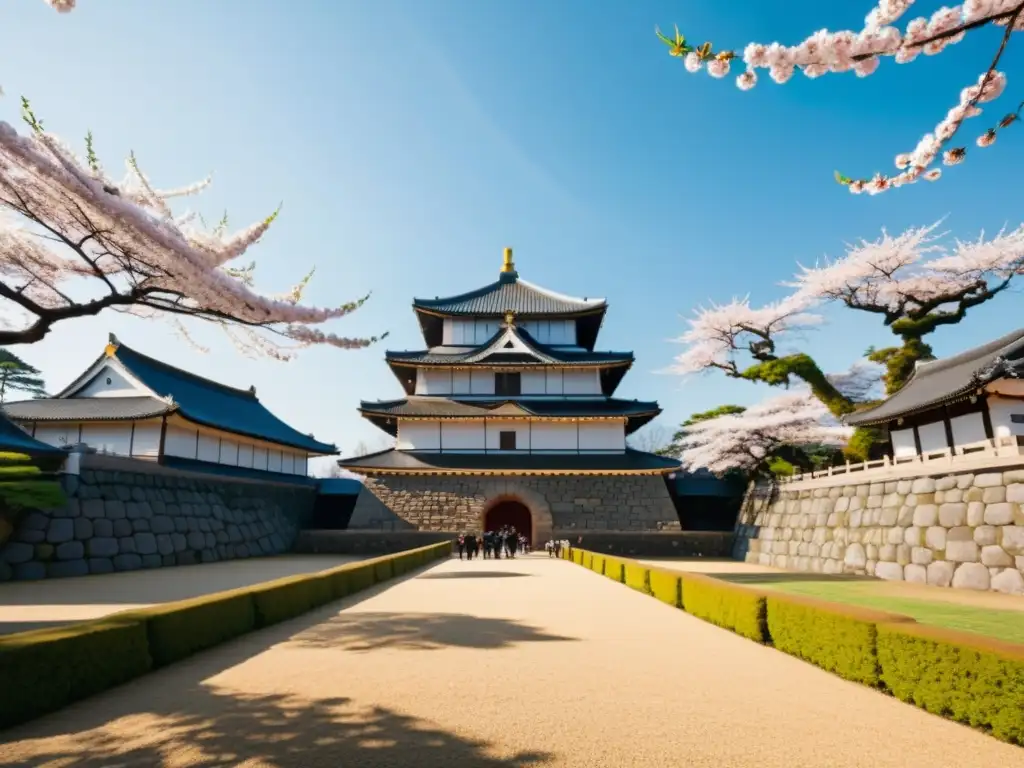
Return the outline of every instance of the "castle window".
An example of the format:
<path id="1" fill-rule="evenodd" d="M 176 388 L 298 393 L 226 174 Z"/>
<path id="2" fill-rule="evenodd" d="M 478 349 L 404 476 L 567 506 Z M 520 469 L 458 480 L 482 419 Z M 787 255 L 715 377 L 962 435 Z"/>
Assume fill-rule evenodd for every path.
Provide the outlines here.
<path id="1" fill-rule="evenodd" d="M 521 394 L 521 374 L 518 372 L 500 372 L 495 374 L 495 395 L 512 396 Z"/>
<path id="2" fill-rule="evenodd" d="M 1020 424 L 1024 424 L 1024 414 L 1012 414 L 1010 417 L 1011 423 Z"/>
<path id="3" fill-rule="evenodd" d="M 499 446 L 500 450 L 516 450 L 516 431 L 501 431 L 499 434 Z"/>

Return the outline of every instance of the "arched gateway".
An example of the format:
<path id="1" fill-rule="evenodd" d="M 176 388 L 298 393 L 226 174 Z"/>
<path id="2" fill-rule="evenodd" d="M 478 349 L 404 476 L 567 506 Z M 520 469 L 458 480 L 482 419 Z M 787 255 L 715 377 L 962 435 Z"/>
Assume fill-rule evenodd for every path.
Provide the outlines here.
<path id="1" fill-rule="evenodd" d="M 524 504 L 515 500 L 503 500 L 493 506 L 485 513 L 484 526 L 484 531 L 493 531 L 508 526 L 514 527 L 517 532 L 525 536 L 532 548 L 533 542 L 533 521 L 529 508 Z"/>

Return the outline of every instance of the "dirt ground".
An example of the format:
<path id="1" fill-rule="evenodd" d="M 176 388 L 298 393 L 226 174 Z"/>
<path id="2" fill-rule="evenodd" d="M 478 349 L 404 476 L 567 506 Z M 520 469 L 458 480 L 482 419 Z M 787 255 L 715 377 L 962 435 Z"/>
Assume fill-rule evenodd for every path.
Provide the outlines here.
<path id="1" fill-rule="evenodd" d="M 281 625 L 249 635 L 0 735 L 0 765 L 51 768 L 242 766 L 246 768 L 433 767 L 486 768 L 539 765 L 596 768 L 687 766 L 693 768 L 894 768 L 929 766 L 1024 768 L 1024 751 L 947 721 L 715 627 L 572 564 L 540 555 L 513 560 L 464 562 L 454 559 Z"/>
<path id="2" fill-rule="evenodd" d="M 1010 595 L 999 593 L 947 588 L 878 579 L 865 576 L 833 576 L 826 574 L 799 572 L 732 560 L 697 559 L 647 559 L 639 561 L 649 565 L 668 569 L 717 575 L 750 575 L 765 574 L 763 584 L 770 587 L 773 577 L 781 581 L 823 581 L 831 579 L 841 579 L 860 583 L 871 584 L 871 593 L 883 596 L 928 600 L 982 608 L 1005 610 L 1024 611 L 1024 596 Z"/>
<path id="3" fill-rule="evenodd" d="M 188 598 L 249 585 L 282 577 L 317 571 L 363 558 L 347 556 L 317 555 L 284 555 L 284 556 L 238 560 L 226 562 L 51 580 L 0 583 L 0 635 L 96 618 L 123 610 Z"/>

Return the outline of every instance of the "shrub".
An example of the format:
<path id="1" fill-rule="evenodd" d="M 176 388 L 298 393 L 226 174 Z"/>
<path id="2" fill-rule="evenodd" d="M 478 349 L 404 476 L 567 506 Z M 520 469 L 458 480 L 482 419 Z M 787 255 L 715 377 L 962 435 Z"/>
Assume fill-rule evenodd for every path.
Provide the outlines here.
<path id="1" fill-rule="evenodd" d="M 146 628 L 141 622 L 116 618 L 106 618 L 72 625 L 12 634 L 0 639 L 0 728 L 8 727 L 37 717 L 141 675 L 151 668 L 152 662 L 147 646 Z"/>
<path id="2" fill-rule="evenodd" d="M 574 563 L 582 565 L 583 563 L 583 550 L 573 548 L 571 551 L 571 556 Z"/>
<path id="3" fill-rule="evenodd" d="M 610 579 L 619 583 L 623 583 L 623 577 L 624 563 L 617 558 L 606 556 L 605 560 L 604 575 Z"/>
<path id="4" fill-rule="evenodd" d="M 773 594 L 767 597 L 767 617 L 768 629 L 773 645 L 778 649 L 814 664 L 845 679 L 877 687 L 880 681 L 876 647 L 877 625 L 884 622 L 914 621 L 908 617 L 802 597 Z"/>
<path id="5" fill-rule="evenodd" d="M 372 562 L 366 562 L 345 566 L 349 588 L 348 594 L 358 592 L 373 586 L 378 580 L 376 576 L 377 569 Z"/>
<path id="6" fill-rule="evenodd" d="M 761 642 L 767 641 L 765 594 L 756 590 L 716 580 L 700 574 L 681 574 L 681 596 L 683 609 L 688 613 L 711 623 L 731 630 L 745 637 Z"/>
<path id="7" fill-rule="evenodd" d="M 917 705 L 930 712 L 988 731 L 998 739 L 1024 746 L 1024 647 L 973 634 L 904 622 L 896 624 L 880 624 L 877 628 L 877 653 L 882 683 L 900 700 Z"/>
<path id="8" fill-rule="evenodd" d="M 681 578 L 679 573 L 670 572 L 651 568 L 649 572 L 649 585 L 651 594 L 656 598 L 676 608 L 682 608 L 681 593 Z"/>
<path id="9" fill-rule="evenodd" d="M 256 626 L 253 596 L 249 589 L 238 589 L 116 614 L 111 618 L 121 620 L 139 620 L 145 624 L 150 652 L 155 668 L 164 666 L 253 630 Z"/>
<path id="10" fill-rule="evenodd" d="M 646 594 L 650 594 L 650 588 L 648 578 L 649 569 L 641 564 L 635 562 L 627 561 L 624 565 L 624 583 L 631 588 Z"/>
<path id="11" fill-rule="evenodd" d="M 593 554 L 590 569 L 596 573 L 603 575 L 605 571 L 607 558 L 603 555 Z"/>
<path id="12" fill-rule="evenodd" d="M 322 573 L 287 577 L 256 585 L 250 589 L 254 606 L 256 628 L 262 628 L 302 614 L 327 603 L 335 599 L 333 586 L 329 576 Z"/>
<path id="13" fill-rule="evenodd" d="M 589 569 L 593 570 L 593 553 L 584 550 L 582 557 L 582 563 L 583 567 Z"/>

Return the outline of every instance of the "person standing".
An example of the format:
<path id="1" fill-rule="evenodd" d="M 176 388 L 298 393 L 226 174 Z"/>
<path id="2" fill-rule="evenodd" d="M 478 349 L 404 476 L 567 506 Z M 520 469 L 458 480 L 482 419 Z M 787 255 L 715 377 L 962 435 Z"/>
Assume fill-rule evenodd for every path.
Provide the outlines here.
<path id="1" fill-rule="evenodd" d="M 457 547 L 459 555 L 460 560 L 464 559 L 463 558 L 465 547 L 465 538 L 464 534 L 460 534 L 457 539 Z"/>
<path id="2" fill-rule="evenodd" d="M 485 560 L 491 557 L 493 552 L 493 531 L 485 531 L 482 536 L 483 542 L 483 556 Z"/>
<path id="3" fill-rule="evenodd" d="M 465 538 L 465 544 L 467 551 L 467 559 L 472 560 L 477 553 L 478 547 L 478 541 L 476 535 L 471 532 Z"/>
<path id="4" fill-rule="evenodd" d="M 509 530 L 506 540 L 506 544 L 508 549 L 508 556 L 510 559 L 514 559 L 517 550 L 518 540 L 518 534 L 515 528 L 511 527 Z"/>
<path id="5" fill-rule="evenodd" d="M 496 559 L 501 559 L 501 555 L 503 546 L 503 529 L 498 529 L 492 533 L 492 545 L 493 557 Z"/>

